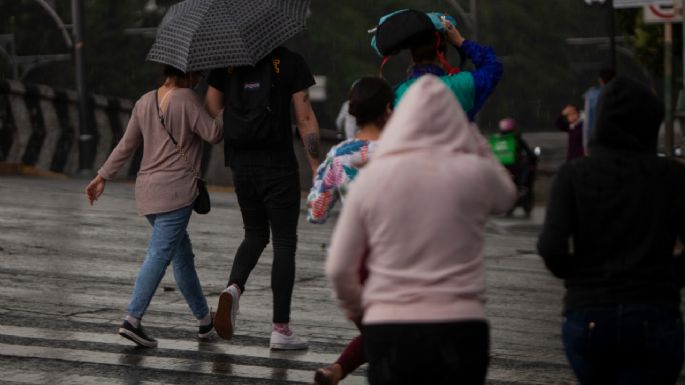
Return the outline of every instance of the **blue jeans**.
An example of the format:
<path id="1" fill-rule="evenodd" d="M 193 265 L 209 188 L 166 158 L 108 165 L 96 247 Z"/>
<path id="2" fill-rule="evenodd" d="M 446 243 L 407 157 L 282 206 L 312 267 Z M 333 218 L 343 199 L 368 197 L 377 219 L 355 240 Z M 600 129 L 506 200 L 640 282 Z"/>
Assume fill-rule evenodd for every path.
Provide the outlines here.
<path id="1" fill-rule="evenodd" d="M 147 254 L 136 279 L 131 299 L 128 308 L 128 314 L 139 319 L 143 317 L 148 306 L 165 273 L 167 267 L 172 261 L 175 281 L 195 317 L 200 320 L 207 315 L 209 311 L 195 268 L 191 242 L 186 230 L 192 211 L 192 205 L 169 212 L 145 216 L 152 226 L 152 234 L 148 244 Z"/>
<path id="2" fill-rule="evenodd" d="M 636 385 L 640 384 L 661 385 L 672 385 L 676 383 L 683 363 L 683 333 L 682 318 L 678 308 L 654 305 L 614 305 L 611 306 L 594 307 L 566 312 L 562 328 L 562 336 L 567 358 L 581 385 Z"/>

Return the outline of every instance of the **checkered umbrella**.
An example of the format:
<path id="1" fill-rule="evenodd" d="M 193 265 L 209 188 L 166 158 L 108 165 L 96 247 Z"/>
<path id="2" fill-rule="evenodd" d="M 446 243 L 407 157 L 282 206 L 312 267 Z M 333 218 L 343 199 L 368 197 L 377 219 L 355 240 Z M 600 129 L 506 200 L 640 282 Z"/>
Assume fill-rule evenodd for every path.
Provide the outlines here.
<path id="1" fill-rule="evenodd" d="M 304 29 L 310 0 L 186 0 L 171 7 L 159 26 L 156 39 L 145 60 L 171 65 L 185 72 L 232 66 L 253 65 L 277 47 Z"/>

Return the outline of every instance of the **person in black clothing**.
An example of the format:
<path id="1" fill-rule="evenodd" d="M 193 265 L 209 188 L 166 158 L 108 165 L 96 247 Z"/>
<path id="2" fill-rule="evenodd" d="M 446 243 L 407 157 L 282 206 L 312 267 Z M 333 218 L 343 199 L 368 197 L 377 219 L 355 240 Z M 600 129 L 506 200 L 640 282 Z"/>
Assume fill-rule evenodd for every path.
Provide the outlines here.
<path id="1" fill-rule="evenodd" d="M 233 334 L 240 295 L 244 292 L 247 280 L 268 242 L 271 233 L 274 254 L 271 277 L 273 300 L 273 329 L 270 342 L 271 349 L 306 349 L 308 344 L 299 338 L 289 329 L 291 300 L 295 274 L 295 256 L 297 241 L 297 226 L 300 213 L 301 191 L 297 160 L 294 153 L 290 111 L 291 104 L 313 176 L 318 166 L 320 141 L 318 123 L 309 101 L 308 88 L 315 83 L 308 66 L 300 55 L 280 46 L 257 64 L 255 69 L 266 61 L 271 61 L 271 88 L 269 112 L 277 118 L 279 140 L 267 144 L 247 145 L 226 139 L 234 135 L 231 131 L 234 127 L 227 123 L 225 129 L 225 164 L 231 168 L 234 185 L 244 224 L 244 239 L 236 252 L 227 287 L 220 295 L 215 322 L 216 331 L 222 338 L 230 339 Z M 225 92 L 231 75 L 249 68 L 213 69 L 208 80 L 209 85 L 206 100 L 207 108 L 212 116 L 217 116 L 224 107 L 224 121 L 229 122 L 227 112 L 230 108 L 231 94 Z M 257 81 L 244 84 L 244 89 L 238 90 L 258 92 L 265 85 Z M 228 88 L 230 92 L 235 92 L 235 88 Z"/>
<path id="2" fill-rule="evenodd" d="M 685 281 L 684 255 L 674 255 L 675 240 L 685 238 L 685 166 L 674 160 L 658 157 L 656 151 L 658 130 L 664 115 L 664 106 L 648 88 L 626 77 L 619 77 L 607 84 L 599 102 L 595 136 L 590 157 L 563 165 L 552 187 L 544 225 L 537 247 L 547 267 L 556 276 L 565 280 L 564 313 L 562 335 L 567 357 L 581 385 L 607 384 L 675 384 L 683 363 L 683 331 L 680 307 L 680 289 Z"/>

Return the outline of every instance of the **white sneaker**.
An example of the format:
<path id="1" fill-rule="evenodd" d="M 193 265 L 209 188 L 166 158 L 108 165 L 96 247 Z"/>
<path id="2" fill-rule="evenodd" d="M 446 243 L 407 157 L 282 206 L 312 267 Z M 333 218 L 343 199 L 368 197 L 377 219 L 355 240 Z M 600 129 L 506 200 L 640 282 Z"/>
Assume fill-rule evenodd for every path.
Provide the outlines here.
<path id="1" fill-rule="evenodd" d="M 236 319 L 239 309 L 239 302 L 240 294 L 238 289 L 233 284 L 225 289 L 220 293 L 218 306 L 214 322 L 214 327 L 218 335 L 222 338 L 228 340 L 232 338 L 235 329 Z"/>
<path id="2" fill-rule="evenodd" d="M 289 336 L 281 333 L 274 330 L 271 334 L 270 343 L 270 348 L 276 350 L 301 350 L 308 349 L 308 343 L 300 339 L 292 330 Z"/>

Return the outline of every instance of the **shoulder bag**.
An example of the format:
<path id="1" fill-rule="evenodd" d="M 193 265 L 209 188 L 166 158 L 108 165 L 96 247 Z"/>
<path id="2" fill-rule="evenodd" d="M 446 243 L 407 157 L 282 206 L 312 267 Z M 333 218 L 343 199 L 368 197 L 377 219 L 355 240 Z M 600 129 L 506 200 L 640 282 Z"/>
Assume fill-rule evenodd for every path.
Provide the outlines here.
<path id="1" fill-rule="evenodd" d="M 195 169 L 186 154 L 170 132 L 166 127 L 163 117 L 160 110 L 160 105 L 158 101 L 158 90 L 155 93 L 155 101 L 160 122 L 177 150 L 181 156 L 187 163 L 195 177 L 198 191 L 198 195 L 195 199 L 193 205 L 193 210 L 199 214 L 207 214 L 211 209 L 211 204 L 209 195 L 206 186 L 206 182 L 200 178 L 199 172 Z M 170 89 L 163 99 L 164 100 L 172 91 Z"/>

